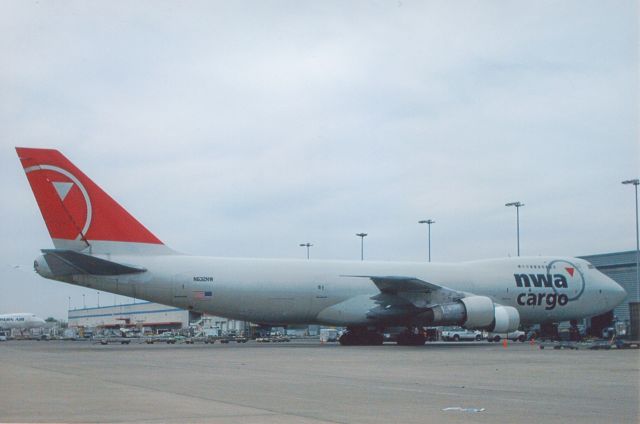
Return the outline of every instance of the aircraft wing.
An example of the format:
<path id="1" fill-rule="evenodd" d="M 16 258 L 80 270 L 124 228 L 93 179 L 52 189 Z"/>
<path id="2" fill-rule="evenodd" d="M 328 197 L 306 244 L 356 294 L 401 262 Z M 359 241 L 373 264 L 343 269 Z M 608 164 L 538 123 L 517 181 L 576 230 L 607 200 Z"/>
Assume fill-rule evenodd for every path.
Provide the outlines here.
<path id="1" fill-rule="evenodd" d="M 425 281 L 414 277 L 398 276 L 350 275 L 349 277 L 369 278 L 381 292 L 371 298 L 376 301 L 377 306 L 369 311 L 368 316 L 373 319 L 392 320 L 404 319 L 421 313 L 439 304 L 450 303 L 466 296 L 463 292 L 457 291 L 444 286 Z"/>
<path id="2" fill-rule="evenodd" d="M 453 296 L 464 297 L 464 293 L 448 288 L 444 286 L 425 281 L 414 277 L 400 276 L 384 276 L 362 275 L 351 275 L 350 277 L 370 278 L 382 293 L 389 294 L 410 293 L 447 293 Z"/>
<path id="3" fill-rule="evenodd" d="M 383 277 L 373 276 L 369 277 L 380 290 L 382 292 L 388 293 L 411 292 L 424 292 L 429 293 L 441 290 L 445 290 L 453 291 L 443 286 L 431 283 L 426 281 L 411 277 L 395 276 L 387 276 Z"/>

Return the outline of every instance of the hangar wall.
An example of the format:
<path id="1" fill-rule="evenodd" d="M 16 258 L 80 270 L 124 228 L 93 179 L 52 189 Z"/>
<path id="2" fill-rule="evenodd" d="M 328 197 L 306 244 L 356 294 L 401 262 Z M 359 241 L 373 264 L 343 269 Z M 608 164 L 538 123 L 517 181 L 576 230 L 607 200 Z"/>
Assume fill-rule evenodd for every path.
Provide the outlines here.
<path id="1" fill-rule="evenodd" d="M 636 257 L 637 251 L 627 251 L 601 254 L 581 256 L 579 257 L 590 262 L 600 271 L 621 285 L 627 291 L 627 297 L 624 302 L 614 309 L 614 315 L 621 321 L 630 321 L 630 303 L 639 302 L 637 291 Z"/>
<path id="2" fill-rule="evenodd" d="M 142 302 L 108 306 L 73 309 L 68 311 L 68 322 L 70 327 L 86 327 L 90 328 L 101 327 L 134 326 L 152 327 L 158 329 L 178 329 L 187 328 L 189 324 L 200 320 L 200 316 L 183 309 L 151 302 Z M 222 333 L 230 330 L 243 331 L 245 322 L 230 320 L 225 318 L 205 315 L 203 320 L 207 322 L 206 327 L 218 328 Z"/>

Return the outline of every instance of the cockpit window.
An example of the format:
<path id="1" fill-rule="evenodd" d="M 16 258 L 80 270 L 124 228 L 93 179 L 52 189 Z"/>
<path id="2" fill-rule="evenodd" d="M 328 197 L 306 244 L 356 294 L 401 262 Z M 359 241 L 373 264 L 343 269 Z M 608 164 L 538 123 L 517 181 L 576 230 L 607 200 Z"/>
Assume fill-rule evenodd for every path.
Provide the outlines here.
<path id="1" fill-rule="evenodd" d="M 588 269 L 595 269 L 595 266 L 589 263 L 588 265 Z"/>

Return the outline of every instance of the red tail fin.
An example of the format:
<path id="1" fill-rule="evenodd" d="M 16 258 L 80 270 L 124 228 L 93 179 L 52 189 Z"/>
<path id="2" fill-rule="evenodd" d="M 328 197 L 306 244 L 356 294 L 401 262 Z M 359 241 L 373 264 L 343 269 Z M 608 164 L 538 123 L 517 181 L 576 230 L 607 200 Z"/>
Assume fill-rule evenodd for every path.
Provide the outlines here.
<path id="1" fill-rule="evenodd" d="M 15 148 L 19 157 L 54 244 L 58 248 L 77 250 L 88 248 L 95 253 L 132 253 L 145 251 L 145 245 L 149 247 L 164 247 L 161 241 L 140 223 L 57 150 L 28 148 Z"/>

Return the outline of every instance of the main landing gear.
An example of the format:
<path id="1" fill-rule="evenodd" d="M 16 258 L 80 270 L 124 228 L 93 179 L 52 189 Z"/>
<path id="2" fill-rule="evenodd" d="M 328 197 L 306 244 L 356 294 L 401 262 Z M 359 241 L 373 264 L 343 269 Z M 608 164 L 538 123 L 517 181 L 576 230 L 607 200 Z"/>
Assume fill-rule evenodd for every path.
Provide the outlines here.
<path id="1" fill-rule="evenodd" d="M 366 346 L 383 345 L 383 335 L 379 332 L 375 330 L 368 330 L 367 328 L 355 327 L 347 327 L 347 331 L 339 338 L 340 345 L 351 346 L 359 345 L 361 346 L 368 345 Z"/>
<path id="2" fill-rule="evenodd" d="M 410 327 L 405 331 L 397 335 L 397 344 L 405 346 L 417 346 L 424 345 L 426 341 L 426 337 L 424 333 L 419 329 Z"/>
<path id="3" fill-rule="evenodd" d="M 383 336 L 381 332 L 377 330 L 370 330 L 364 327 L 347 327 L 347 330 L 339 339 L 340 344 L 346 346 L 374 346 L 383 344 Z M 404 346 L 417 346 L 424 345 L 426 341 L 426 336 L 421 328 L 409 327 L 403 332 L 397 335 L 397 344 Z"/>

